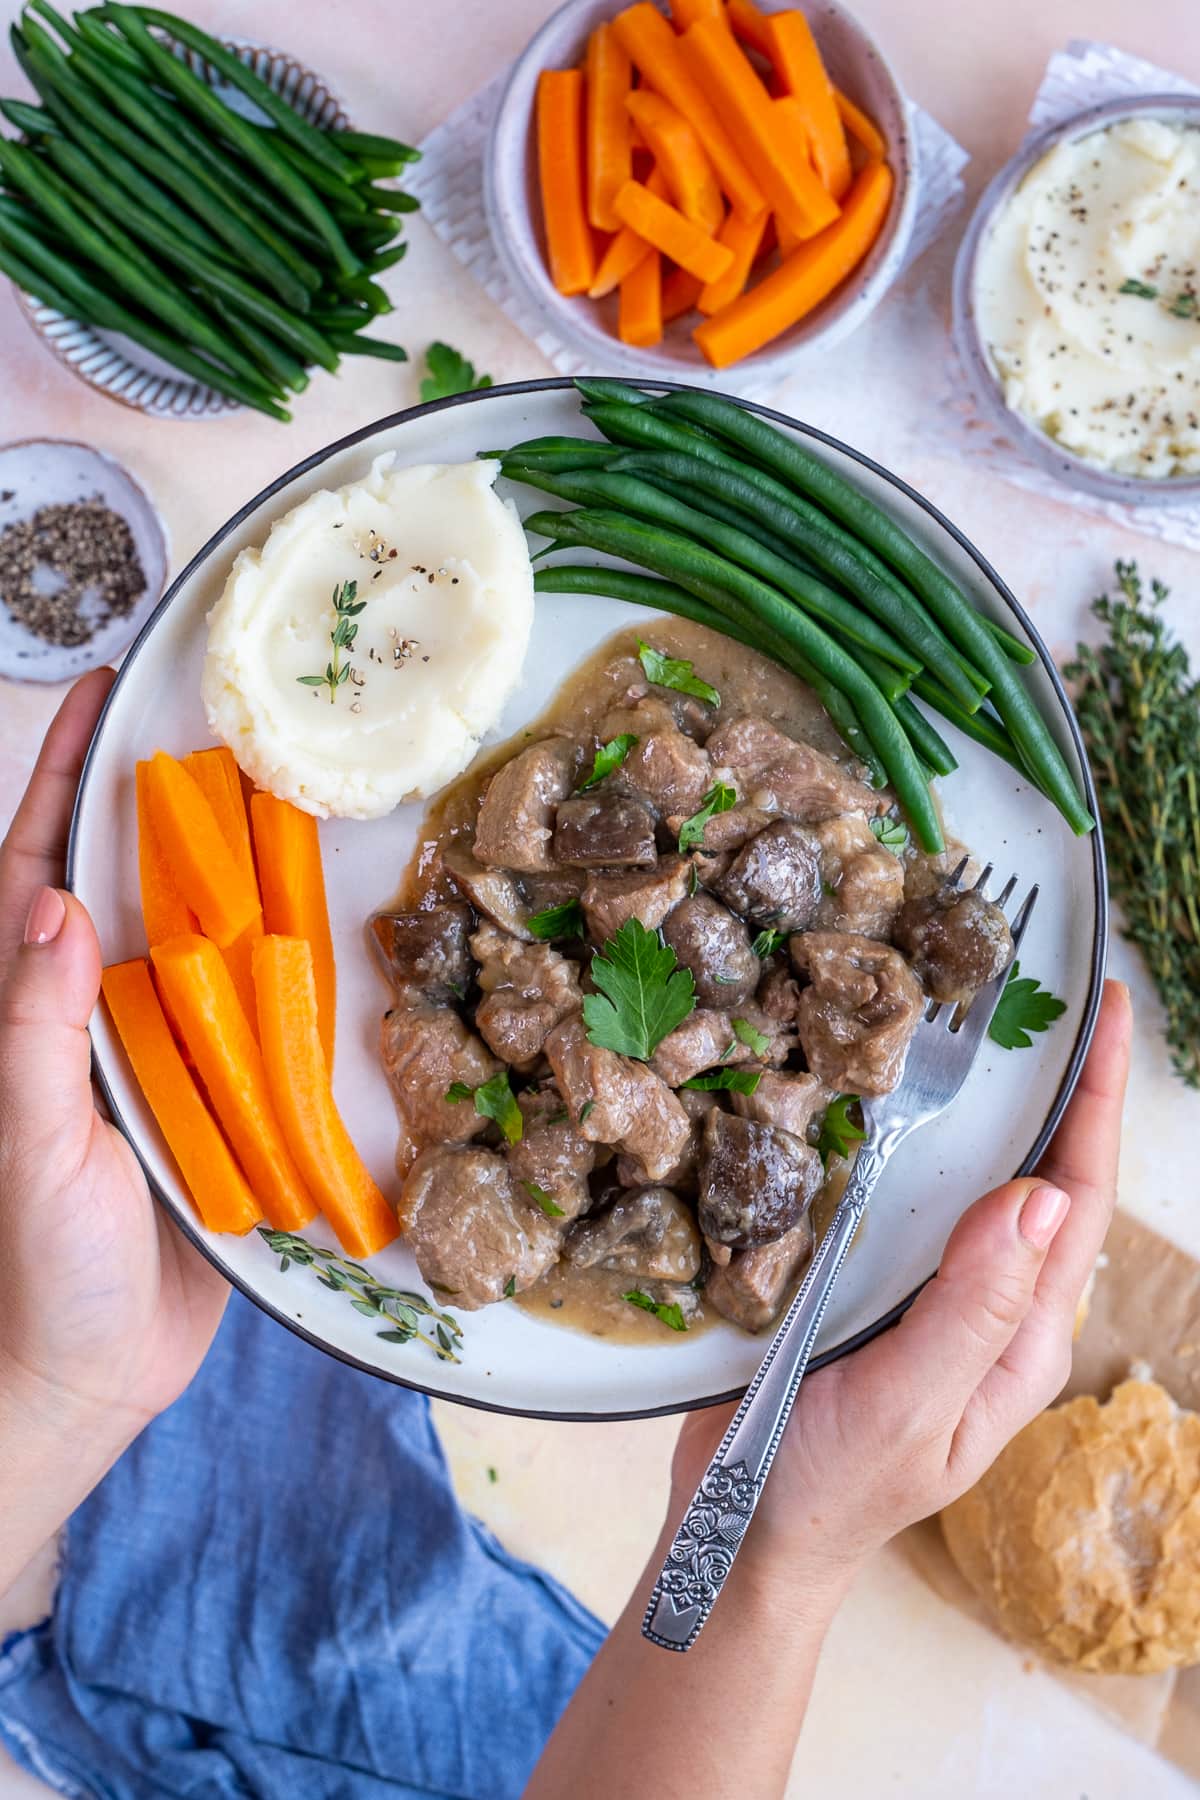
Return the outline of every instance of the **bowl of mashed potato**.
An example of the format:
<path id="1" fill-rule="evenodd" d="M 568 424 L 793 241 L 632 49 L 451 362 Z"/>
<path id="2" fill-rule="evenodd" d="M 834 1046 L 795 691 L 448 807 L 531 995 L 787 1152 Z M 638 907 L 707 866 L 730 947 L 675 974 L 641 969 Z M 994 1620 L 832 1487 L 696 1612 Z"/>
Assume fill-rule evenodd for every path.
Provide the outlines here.
<path id="1" fill-rule="evenodd" d="M 1042 467 L 1098 497 L 1140 503 L 1200 498 L 1200 96 L 1157 95 L 1101 105 L 1032 138 L 985 190 L 960 249 L 954 281 L 954 338 L 967 378 L 984 413 Z"/>

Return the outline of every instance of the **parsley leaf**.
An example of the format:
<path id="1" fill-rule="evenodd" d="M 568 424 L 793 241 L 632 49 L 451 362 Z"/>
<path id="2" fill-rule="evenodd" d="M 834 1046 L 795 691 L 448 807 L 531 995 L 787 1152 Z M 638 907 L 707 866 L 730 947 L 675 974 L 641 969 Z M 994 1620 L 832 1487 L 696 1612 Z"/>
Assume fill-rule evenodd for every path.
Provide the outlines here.
<path id="1" fill-rule="evenodd" d="M 782 947 L 786 940 L 787 934 L 771 928 L 759 931 L 752 944 L 753 953 L 758 957 L 765 960 Z"/>
<path id="2" fill-rule="evenodd" d="M 529 1180 L 523 1180 L 521 1184 L 534 1202 L 539 1206 L 543 1213 L 550 1217 L 560 1218 L 565 1216 L 564 1210 L 555 1203 L 552 1195 L 535 1183 Z"/>
<path id="3" fill-rule="evenodd" d="M 825 1113 L 817 1143 L 823 1166 L 827 1167 L 830 1154 L 836 1154 L 843 1157 L 849 1155 L 852 1146 L 865 1140 L 866 1132 L 849 1118 L 849 1109 L 859 1103 L 859 1096 L 852 1094 L 841 1094 L 830 1104 Z"/>
<path id="4" fill-rule="evenodd" d="M 601 746 L 595 757 L 591 771 L 576 789 L 576 793 L 584 793 L 597 784 L 621 765 L 639 740 L 636 734 L 622 733 Z"/>
<path id="5" fill-rule="evenodd" d="M 547 907 L 529 916 L 526 921 L 527 928 L 539 941 L 583 937 L 584 924 L 581 901 L 577 898 L 571 898 L 565 902 Z"/>
<path id="6" fill-rule="evenodd" d="M 898 855 L 909 844 L 909 832 L 901 820 L 885 816 L 872 818 L 870 822 L 870 829 L 882 847 L 887 849 Z"/>
<path id="7" fill-rule="evenodd" d="M 730 1022 L 736 1039 L 751 1050 L 756 1057 L 765 1057 L 769 1049 L 769 1038 L 758 1030 L 745 1018 L 735 1018 Z"/>
<path id="8" fill-rule="evenodd" d="M 653 684 L 697 697 L 716 708 L 720 706 L 720 696 L 715 688 L 695 675 L 692 662 L 684 659 L 673 659 L 647 645 L 644 641 L 639 640 L 638 655 L 646 677 Z"/>
<path id="9" fill-rule="evenodd" d="M 677 1302 L 668 1304 L 654 1301 L 650 1296 L 640 1290 L 635 1289 L 621 1295 L 626 1302 L 652 1314 L 671 1329 L 678 1332 L 687 1331 L 687 1326 L 681 1308 Z"/>
<path id="10" fill-rule="evenodd" d="M 507 1298 L 515 1295 L 515 1275 L 510 1275 L 503 1289 L 503 1296 Z"/>
<path id="11" fill-rule="evenodd" d="M 426 353 L 427 376 L 420 382 L 420 399 L 425 403 L 492 386 L 492 377 L 488 375 L 477 375 L 474 365 L 455 349 L 441 342 L 436 342 L 430 345 Z"/>
<path id="12" fill-rule="evenodd" d="M 473 1100 L 476 1113 L 497 1123 L 507 1141 L 515 1144 L 523 1137 L 523 1119 L 509 1083 L 509 1075 L 506 1069 L 475 1088 L 459 1081 L 454 1081 L 446 1091 L 445 1099 L 451 1103 Z"/>
<path id="13" fill-rule="evenodd" d="M 1200 310 L 1200 295 L 1190 290 L 1185 290 L 1176 296 L 1169 306 L 1167 310 L 1174 315 L 1181 318 L 1195 318 Z"/>
<path id="14" fill-rule="evenodd" d="M 681 852 L 703 846 L 705 828 L 709 819 L 718 814 L 731 810 L 737 802 L 736 789 L 718 781 L 706 794 L 699 810 L 681 825 L 678 837 L 678 847 Z"/>
<path id="15" fill-rule="evenodd" d="M 592 980 L 601 992 L 584 997 L 583 1015 L 588 1037 L 593 1044 L 646 1062 L 661 1041 L 695 1009 L 694 978 L 689 970 L 676 968 L 676 953 L 635 918 L 628 919 L 591 963 Z"/>
<path id="16" fill-rule="evenodd" d="M 988 1028 L 988 1036 L 1004 1049 L 1031 1048 L 1032 1040 L 1029 1034 L 1044 1032 L 1066 1011 L 1066 1003 L 1039 985 L 1035 978 L 1019 978 L 1020 962 L 1014 962 L 999 1003 Z"/>
<path id="17" fill-rule="evenodd" d="M 1122 294 L 1131 295 L 1147 299 L 1157 299 L 1159 291 L 1157 287 L 1134 278 L 1130 278 L 1121 283 L 1117 291 Z"/>
<path id="18" fill-rule="evenodd" d="M 694 1091 L 731 1091 L 749 1095 L 755 1092 L 761 1078 L 762 1070 L 739 1068 L 723 1068 L 690 1078 L 681 1084 L 682 1089 Z"/>

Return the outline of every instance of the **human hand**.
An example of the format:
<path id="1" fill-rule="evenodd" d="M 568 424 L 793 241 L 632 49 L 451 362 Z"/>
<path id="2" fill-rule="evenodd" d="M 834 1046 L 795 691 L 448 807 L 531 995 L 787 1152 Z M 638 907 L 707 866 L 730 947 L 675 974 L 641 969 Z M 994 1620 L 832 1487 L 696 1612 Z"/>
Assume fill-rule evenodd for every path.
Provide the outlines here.
<path id="1" fill-rule="evenodd" d="M 30 784 L 0 851 L 0 1465 L 27 1433 L 69 1446 L 79 1499 L 149 1419 L 171 1403 L 193 1376 L 216 1330 L 228 1292 L 222 1277 L 180 1236 L 152 1200 L 138 1162 L 123 1137 L 96 1112 L 91 1086 L 88 1022 L 99 992 L 101 957 L 95 930 L 83 906 L 62 888 L 66 839 L 81 765 L 113 676 L 107 669 L 85 677 L 71 690 L 49 730 Z M 53 1472 L 42 1455 L 38 1475 L 52 1487 Z"/>
<path id="2" fill-rule="evenodd" d="M 1109 981 L 1084 1073 L 1037 1174 L 1008 1183 L 974 1204 L 954 1227 L 938 1272 L 897 1325 L 862 1349 L 806 1377 L 738 1563 L 751 1558 L 768 1580 L 837 1597 L 864 1558 L 907 1525 L 943 1508 L 975 1482 L 1014 1435 L 1054 1399 L 1069 1375 L 1074 1319 L 1115 1205 L 1121 1113 L 1129 1061 L 1131 1013 L 1127 989 Z M 729 1419 L 693 1413 L 681 1431 L 671 1474 L 675 1515 L 690 1501 Z"/>

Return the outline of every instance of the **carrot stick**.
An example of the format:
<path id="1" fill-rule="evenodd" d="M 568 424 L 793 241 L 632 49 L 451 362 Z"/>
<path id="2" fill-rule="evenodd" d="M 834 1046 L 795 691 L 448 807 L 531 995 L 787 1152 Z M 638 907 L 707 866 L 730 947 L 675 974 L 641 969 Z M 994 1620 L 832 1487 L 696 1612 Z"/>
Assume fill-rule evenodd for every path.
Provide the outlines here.
<path id="1" fill-rule="evenodd" d="M 675 268 L 662 282 L 661 306 L 664 325 L 694 310 L 704 285 L 700 280 L 683 269 Z"/>
<path id="2" fill-rule="evenodd" d="M 277 1229 L 299 1230 L 314 1218 L 317 1208 L 292 1155 L 271 1101 L 262 1055 L 236 995 L 229 973 L 214 943 L 196 934 L 173 939 L 151 951 L 154 967 L 191 1052 L 215 1114 L 270 1223 Z"/>
<path id="3" fill-rule="evenodd" d="M 585 204 L 584 161 L 584 84 L 581 70 L 543 70 L 539 77 L 536 102 L 540 186 L 549 266 L 552 280 L 559 293 L 570 296 L 586 291 L 593 279 L 595 255 Z"/>
<path id="4" fill-rule="evenodd" d="M 725 27 L 711 20 L 702 20 L 688 29 L 678 46 L 710 104 L 729 122 L 759 185 L 774 211 L 802 238 L 814 235 L 837 217 L 838 206 L 822 186 L 810 164 L 789 154 L 771 110 L 772 102 L 752 65 Z"/>
<path id="5" fill-rule="evenodd" d="M 712 367 L 722 368 L 753 352 L 798 321 L 823 300 L 866 255 L 884 222 L 892 190 L 892 175 L 886 164 L 871 162 L 862 169 L 853 182 L 840 217 L 821 234 L 802 245 L 773 273 L 693 331 L 693 337 Z"/>
<path id="6" fill-rule="evenodd" d="M 312 948 L 321 1036 L 329 1068 L 333 1068 L 336 1012 L 336 970 L 316 818 L 270 794 L 255 792 L 251 797 L 252 830 L 262 891 L 264 927 L 270 933 L 306 938 Z"/>
<path id="7" fill-rule="evenodd" d="M 625 104 L 632 87 L 632 67 L 630 58 L 609 24 L 599 24 L 589 37 L 585 65 L 587 216 L 592 226 L 607 233 L 617 230 L 619 222 L 612 207 L 616 191 L 632 174 L 632 130 Z"/>
<path id="8" fill-rule="evenodd" d="M 148 945 L 152 946 L 182 932 L 193 931 L 197 928 L 195 916 L 185 902 L 178 888 L 173 871 L 156 833 L 150 807 L 147 762 L 138 762 L 135 769 L 135 785 L 138 834 L 138 855 L 141 907 Z"/>
<path id="9" fill-rule="evenodd" d="M 756 218 L 748 220 L 731 211 L 718 234 L 718 240 L 733 252 L 733 261 L 725 275 L 716 281 L 705 285 L 699 293 L 697 303 L 699 310 L 707 316 L 718 312 L 738 296 L 746 285 L 770 216 L 765 209 Z"/>
<path id="10" fill-rule="evenodd" d="M 723 21 L 725 14 L 723 0 L 671 0 L 670 11 L 671 19 L 677 31 L 682 33 L 699 18 L 707 17 Z"/>
<path id="11" fill-rule="evenodd" d="M 667 100 L 690 121 L 713 165 L 722 188 L 735 209 L 752 215 L 762 208 L 764 197 L 743 155 L 683 57 L 682 44 L 661 14 L 646 0 L 641 0 L 616 16 L 614 27 L 644 82 Z"/>
<path id="12" fill-rule="evenodd" d="M 767 17 L 749 0 L 727 0 L 726 11 L 728 23 L 737 37 L 765 56 L 769 56 L 771 47 L 767 29 Z"/>
<path id="13" fill-rule="evenodd" d="M 255 946 L 253 957 L 259 1032 L 268 1086 L 275 1112 L 310 1189 L 333 1227 L 344 1250 L 360 1259 L 372 1255 L 397 1235 L 399 1227 L 394 1212 L 361 1161 L 335 1105 L 318 1026 L 318 1012 L 311 946 L 301 938 L 266 935 Z"/>
<path id="14" fill-rule="evenodd" d="M 680 211 L 710 235 L 717 234 L 725 215 L 721 192 L 709 160 L 692 126 L 671 104 L 648 88 L 632 91 L 626 98 L 626 108 L 639 126 L 656 159 L 656 167 L 662 171 L 670 198 Z"/>
<path id="15" fill-rule="evenodd" d="M 771 59 L 786 94 L 794 98 L 801 109 L 816 172 L 832 197 L 839 202 L 849 188 L 852 177 L 849 154 L 834 91 L 807 19 L 799 10 L 773 14 L 767 22 Z"/>
<path id="16" fill-rule="evenodd" d="M 621 281 L 619 293 L 618 336 L 623 343 L 639 347 L 652 347 L 660 342 L 663 334 L 661 258 L 657 251 L 652 251 Z"/>
<path id="17" fill-rule="evenodd" d="M 629 181 L 618 191 L 615 208 L 623 222 L 675 262 L 704 281 L 715 280 L 725 273 L 732 260 L 732 252 L 717 242 L 675 208 L 655 196 L 642 184 Z"/>
<path id="18" fill-rule="evenodd" d="M 183 766 L 192 775 L 211 806 L 226 843 L 239 867 L 258 893 L 258 886 L 246 806 L 239 769 L 231 751 L 225 746 L 190 753 L 183 760 Z M 263 932 L 261 904 L 251 924 L 222 952 L 251 1027 L 255 1025 L 255 1001 L 251 967 L 252 945 Z"/>
<path id="19" fill-rule="evenodd" d="M 211 1231 L 245 1233 L 263 1216 L 244 1177 L 185 1066 L 166 1021 L 145 960 L 139 959 L 105 968 L 102 977 L 102 993 L 136 1079 L 177 1164 L 204 1225 Z"/>
<path id="20" fill-rule="evenodd" d="M 882 133 L 872 119 L 840 90 L 834 89 L 834 99 L 839 115 L 846 130 L 858 143 L 871 159 L 885 160 L 887 153 L 887 143 Z"/>
<path id="21" fill-rule="evenodd" d="M 589 291 L 589 298 L 595 299 L 602 298 L 616 289 L 625 276 L 653 251 L 653 247 L 627 226 L 622 226 L 609 243 L 598 266 L 595 279 Z M 667 184 L 660 170 L 655 165 L 647 176 L 645 185 L 657 198 L 668 198 Z"/>
<path id="22" fill-rule="evenodd" d="M 222 948 L 229 946 L 253 921 L 258 911 L 258 892 L 230 851 L 214 812 L 192 775 L 176 760 L 160 750 L 149 763 L 145 776 L 147 804 L 154 832 L 168 860 L 181 895 L 196 914 L 203 932 Z"/>

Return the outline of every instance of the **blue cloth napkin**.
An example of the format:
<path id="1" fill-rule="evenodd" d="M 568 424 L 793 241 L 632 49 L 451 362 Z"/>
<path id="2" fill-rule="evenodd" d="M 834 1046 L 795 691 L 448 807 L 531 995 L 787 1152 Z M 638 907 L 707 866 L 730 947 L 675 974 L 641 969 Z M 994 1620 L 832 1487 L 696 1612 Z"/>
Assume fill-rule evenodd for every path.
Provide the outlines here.
<path id="1" fill-rule="evenodd" d="M 275 1800 L 406 1800 L 417 1795 L 496 1800 L 519 1796 L 548 1735 L 603 1637 L 602 1625 L 549 1577 L 514 1559 L 457 1505 L 425 1399 L 362 1375 L 296 1340 L 235 1294 L 213 1349 L 190 1390 L 140 1438 L 69 1523 L 63 1573 L 52 1618 L 0 1647 L 0 1736 L 18 1762 L 73 1800 Z"/>

